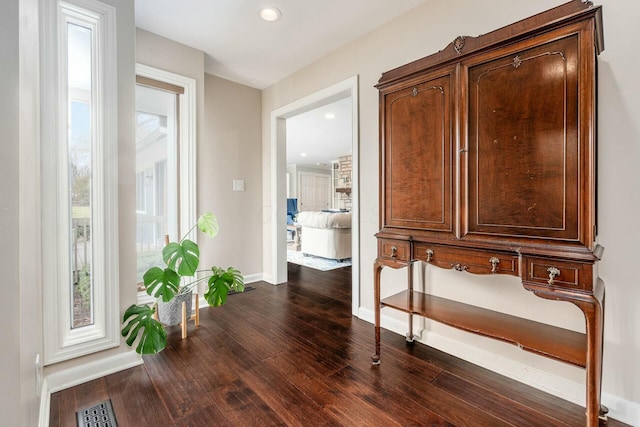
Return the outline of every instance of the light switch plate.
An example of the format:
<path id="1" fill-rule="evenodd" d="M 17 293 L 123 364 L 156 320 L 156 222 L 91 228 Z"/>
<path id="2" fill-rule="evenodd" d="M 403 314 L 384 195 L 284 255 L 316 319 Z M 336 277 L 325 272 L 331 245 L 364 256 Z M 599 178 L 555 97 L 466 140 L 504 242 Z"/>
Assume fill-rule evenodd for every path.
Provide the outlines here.
<path id="1" fill-rule="evenodd" d="M 244 191 L 244 180 L 233 180 L 233 191 Z"/>

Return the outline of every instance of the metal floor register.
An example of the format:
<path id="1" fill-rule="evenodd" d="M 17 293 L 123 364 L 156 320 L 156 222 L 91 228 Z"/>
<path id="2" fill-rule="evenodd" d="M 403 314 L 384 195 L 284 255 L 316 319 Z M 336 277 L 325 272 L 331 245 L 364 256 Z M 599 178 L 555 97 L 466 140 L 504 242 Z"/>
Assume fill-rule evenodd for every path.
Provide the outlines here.
<path id="1" fill-rule="evenodd" d="M 93 406 L 82 409 L 77 412 L 77 423 L 78 427 L 118 427 L 112 405 L 110 400 L 106 400 Z"/>

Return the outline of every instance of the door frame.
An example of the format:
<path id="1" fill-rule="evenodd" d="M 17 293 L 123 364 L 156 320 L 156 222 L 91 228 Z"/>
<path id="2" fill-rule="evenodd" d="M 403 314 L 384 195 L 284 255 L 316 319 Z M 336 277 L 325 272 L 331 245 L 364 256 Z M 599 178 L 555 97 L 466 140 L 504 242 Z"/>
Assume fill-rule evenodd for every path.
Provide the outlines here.
<path id="1" fill-rule="evenodd" d="M 286 119 L 335 101 L 350 96 L 352 101 L 352 235 L 352 314 L 357 316 L 360 303 L 360 229 L 359 212 L 360 208 L 359 193 L 359 169 L 358 76 L 356 75 L 277 109 L 271 112 L 270 121 L 270 186 L 271 198 L 270 203 L 275 214 L 270 216 L 269 223 L 269 228 L 271 236 L 271 249 L 268 253 L 270 258 L 271 276 L 269 282 L 273 284 L 279 284 L 287 282 L 286 206 Z"/>

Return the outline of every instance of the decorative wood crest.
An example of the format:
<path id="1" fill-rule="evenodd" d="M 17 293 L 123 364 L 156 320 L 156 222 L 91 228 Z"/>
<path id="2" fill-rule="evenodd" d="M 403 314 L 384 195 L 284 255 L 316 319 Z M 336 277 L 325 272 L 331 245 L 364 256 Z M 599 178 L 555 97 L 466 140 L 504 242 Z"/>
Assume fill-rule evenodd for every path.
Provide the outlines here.
<path id="1" fill-rule="evenodd" d="M 514 58 L 514 59 L 512 64 L 514 68 L 518 68 L 522 63 L 522 61 L 518 54 Z"/>
<path id="2" fill-rule="evenodd" d="M 466 36 L 458 36 L 454 41 L 453 47 L 457 54 L 460 55 L 465 43 Z"/>

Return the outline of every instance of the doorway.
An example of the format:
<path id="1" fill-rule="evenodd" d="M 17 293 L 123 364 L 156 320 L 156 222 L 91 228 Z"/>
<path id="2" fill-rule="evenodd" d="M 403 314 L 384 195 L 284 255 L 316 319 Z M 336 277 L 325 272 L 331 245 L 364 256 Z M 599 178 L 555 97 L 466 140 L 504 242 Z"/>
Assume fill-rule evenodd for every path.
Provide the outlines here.
<path id="1" fill-rule="evenodd" d="M 321 106 L 346 97 L 350 97 L 352 105 L 352 151 L 353 155 L 352 166 L 352 257 L 352 313 L 356 316 L 360 302 L 359 217 L 359 183 L 358 178 L 359 148 L 358 123 L 358 77 L 355 76 L 273 111 L 271 115 L 271 140 L 270 144 L 271 164 L 271 173 L 270 180 L 271 198 L 270 202 L 274 212 L 269 221 L 271 240 L 271 247 L 269 252 L 271 256 L 271 269 L 272 275 L 268 281 L 274 284 L 286 283 L 287 279 L 286 204 L 286 120 L 299 114 L 312 110 Z"/>

